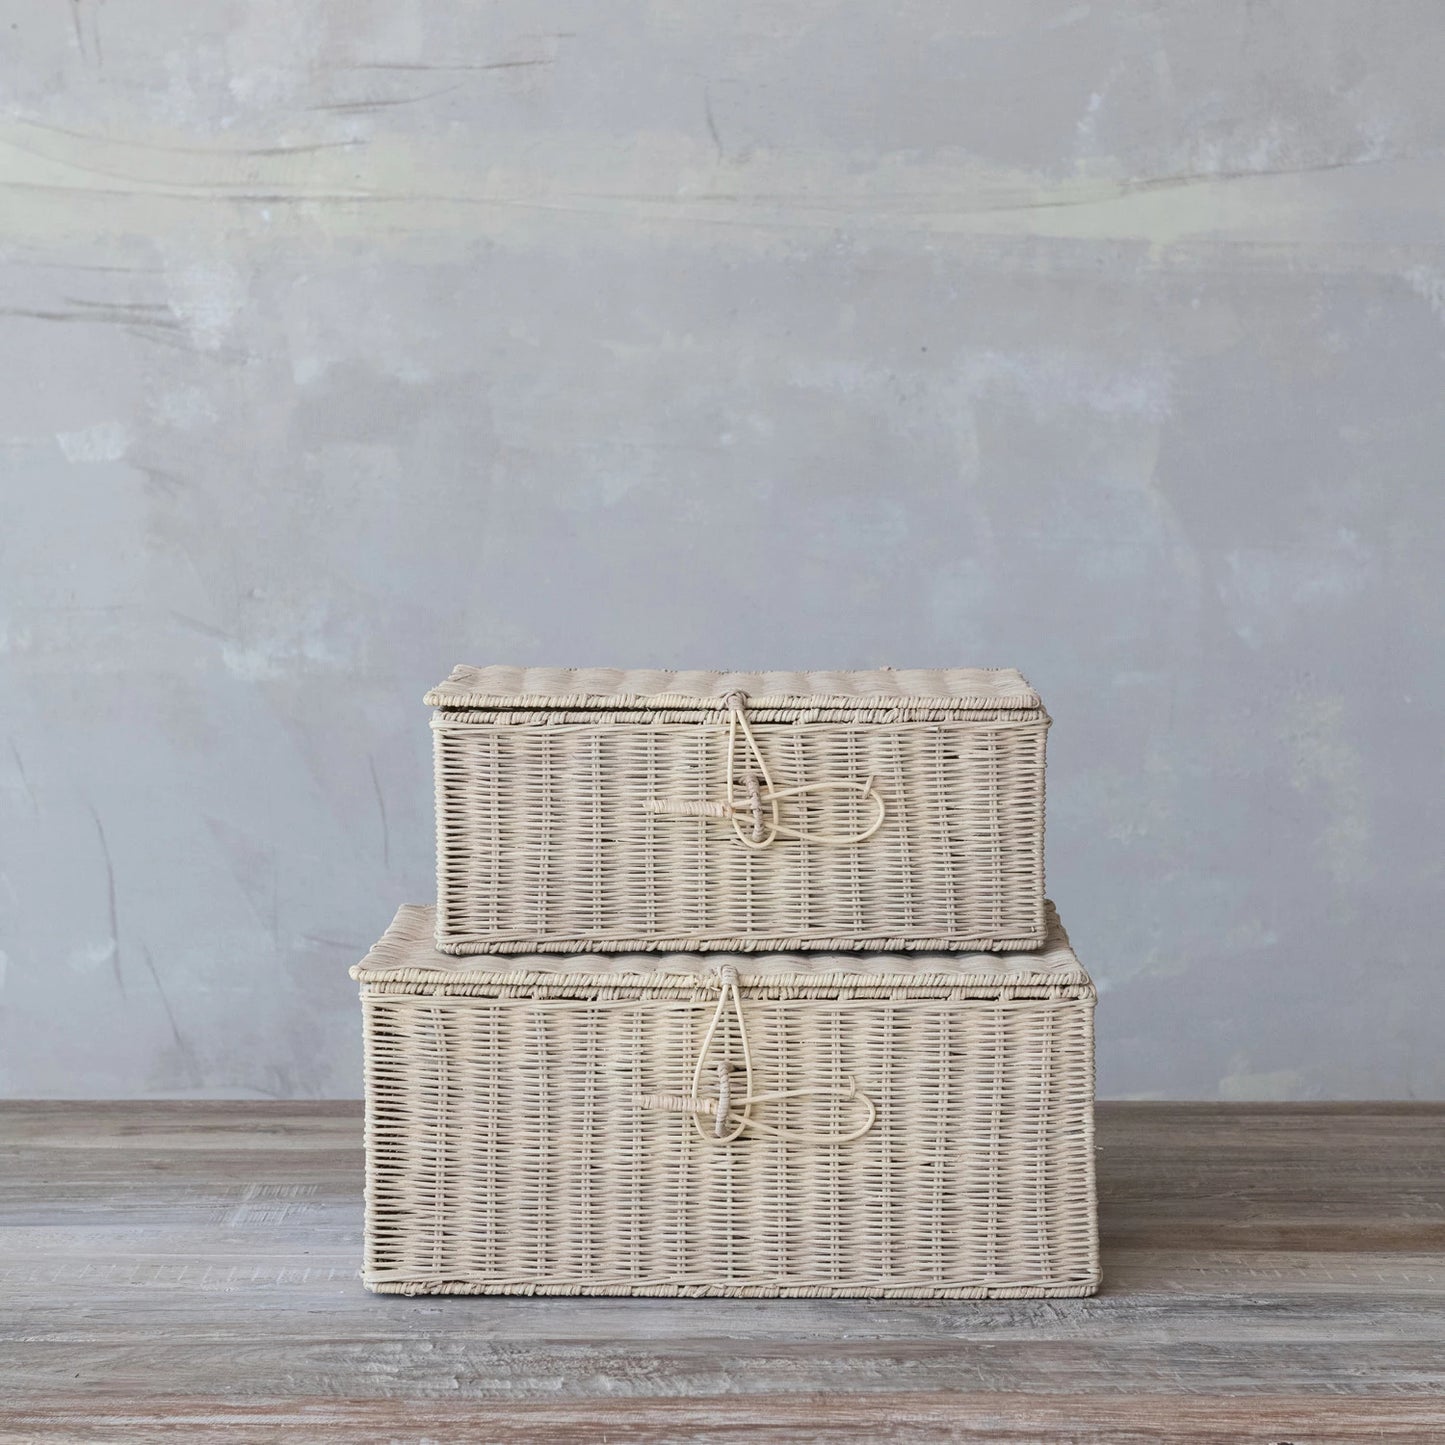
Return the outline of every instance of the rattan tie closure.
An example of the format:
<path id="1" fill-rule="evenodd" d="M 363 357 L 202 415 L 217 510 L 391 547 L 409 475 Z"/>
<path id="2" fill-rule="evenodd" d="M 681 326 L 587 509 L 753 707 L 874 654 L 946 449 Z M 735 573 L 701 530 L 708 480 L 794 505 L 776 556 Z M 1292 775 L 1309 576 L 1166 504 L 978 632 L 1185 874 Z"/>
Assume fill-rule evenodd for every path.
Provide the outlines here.
<path id="1" fill-rule="evenodd" d="M 878 832 L 886 818 L 886 803 L 876 790 L 871 776 L 861 783 L 833 780 L 779 789 L 774 782 L 747 717 L 745 695 L 735 691 L 724 698 L 729 720 L 724 802 L 691 800 L 648 800 L 645 805 L 651 813 L 667 816 L 729 819 L 738 840 L 751 849 L 764 850 L 780 838 L 838 845 L 860 844 Z M 858 793 L 875 805 L 877 813 L 869 827 L 854 835 L 787 828 L 781 824 L 779 802 L 811 793 L 840 790 Z M 738 773 L 736 764 L 739 736 L 755 767 Z M 739 797 L 739 784 L 745 796 Z"/>
<path id="2" fill-rule="evenodd" d="M 698 1136 L 710 1144 L 727 1145 L 750 1131 L 792 1141 L 826 1146 L 846 1144 L 862 1137 L 872 1128 L 878 1112 L 872 1100 L 858 1089 L 851 1075 L 838 1084 L 754 1094 L 753 1089 L 753 1064 L 735 966 L 728 964 L 719 969 L 719 995 L 717 1005 L 699 1048 L 693 1074 L 691 1095 L 643 1095 L 637 1101 L 639 1107 L 690 1114 Z M 829 1132 L 787 1129 L 769 1125 L 752 1116 L 754 1105 L 806 1097 L 835 1098 L 843 1102 L 859 1101 L 867 1114 L 863 1123 L 850 1131 Z M 734 1011 L 737 1032 L 743 1057 L 744 1094 L 735 1098 L 731 1086 L 731 1066 L 725 1058 L 716 1062 L 717 1096 L 708 1099 L 700 1093 L 710 1048 L 726 1016 L 730 1003 Z M 711 1133 L 702 1122 L 708 1115 L 713 1119 Z"/>

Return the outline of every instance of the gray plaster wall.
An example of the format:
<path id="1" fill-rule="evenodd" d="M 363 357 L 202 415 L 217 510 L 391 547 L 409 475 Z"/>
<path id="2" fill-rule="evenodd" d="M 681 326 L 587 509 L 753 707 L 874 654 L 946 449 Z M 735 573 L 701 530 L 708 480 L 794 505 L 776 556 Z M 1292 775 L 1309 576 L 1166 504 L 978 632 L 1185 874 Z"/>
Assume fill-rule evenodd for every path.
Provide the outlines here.
<path id="1" fill-rule="evenodd" d="M 1019 665 L 1051 707 L 1050 888 L 1099 982 L 1103 1094 L 1246 1099 L 1445 1095 L 1440 931 L 1445 487 L 1445 29 L 1436 0 L 1117 0 L 740 0 L 739 4 L 309 0 L 15 0 L 0 26 L 0 456 L 3 460 L 0 1089 L 11 1095 L 350 1096 L 360 1087 L 358 1010 L 346 971 L 402 902 L 432 894 L 429 734 L 420 694 L 457 660 L 788 668 L 959 663 Z"/>

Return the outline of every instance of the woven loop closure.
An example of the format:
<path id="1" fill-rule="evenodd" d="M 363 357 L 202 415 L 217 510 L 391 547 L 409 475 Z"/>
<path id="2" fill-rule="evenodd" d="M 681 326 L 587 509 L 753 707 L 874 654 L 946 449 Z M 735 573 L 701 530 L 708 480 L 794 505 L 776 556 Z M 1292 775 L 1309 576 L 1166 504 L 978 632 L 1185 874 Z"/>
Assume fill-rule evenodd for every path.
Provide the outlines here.
<path id="1" fill-rule="evenodd" d="M 861 844 L 879 831 L 886 817 L 886 804 L 874 786 L 872 775 L 861 783 L 833 780 L 780 789 L 776 787 L 747 717 L 745 696 L 735 692 L 725 698 L 729 719 L 724 801 L 716 802 L 689 800 L 648 800 L 644 806 L 652 813 L 667 816 L 715 818 L 730 820 L 736 839 L 753 850 L 764 850 L 780 838 L 836 845 Z M 789 828 L 782 824 L 779 801 L 826 791 L 856 792 L 871 802 L 877 811 L 869 826 L 856 834 L 842 834 Z M 736 766 L 739 739 L 753 766 L 739 773 Z"/>
<path id="2" fill-rule="evenodd" d="M 838 1083 L 754 1094 L 752 1059 L 735 966 L 726 963 L 719 970 L 720 997 L 700 1046 L 694 1069 L 691 1095 L 642 1095 L 635 1101 L 642 1108 L 690 1114 L 697 1135 L 708 1144 L 729 1144 L 748 1131 L 788 1140 L 826 1146 L 842 1145 L 861 1137 L 871 1129 L 876 1119 L 876 1107 L 869 1097 L 857 1089 L 853 1076 L 844 1076 Z M 789 1129 L 767 1124 L 752 1115 L 754 1105 L 804 1097 L 829 1098 L 862 1104 L 865 1115 L 863 1122 L 851 1130 L 831 1132 Z M 731 1086 L 731 1068 L 726 1058 L 716 1062 L 717 1094 L 705 1098 L 700 1091 L 709 1051 L 730 1005 L 735 1012 L 737 1033 L 743 1057 L 744 1094 L 735 1096 Z M 703 1123 L 710 1115 L 712 1123 L 711 1132 Z"/>

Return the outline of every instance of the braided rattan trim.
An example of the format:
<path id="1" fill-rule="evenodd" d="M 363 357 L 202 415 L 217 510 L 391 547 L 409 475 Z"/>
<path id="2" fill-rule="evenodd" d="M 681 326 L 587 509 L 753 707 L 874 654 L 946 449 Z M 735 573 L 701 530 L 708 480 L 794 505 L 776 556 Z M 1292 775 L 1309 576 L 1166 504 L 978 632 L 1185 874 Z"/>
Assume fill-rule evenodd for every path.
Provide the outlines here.
<path id="1" fill-rule="evenodd" d="M 1021 674 L 1011 669 L 883 669 L 867 671 L 781 672 L 725 672 L 590 668 L 583 669 L 495 666 L 479 668 L 460 665 L 424 698 L 428 706 L 447 708 L 494 707 L 585 709 L 595 708 L 714 709 L 729 693 L 742 692 L 758 707 L 878 707 L 884 700 L 908 707 L 960 710 L 1006 706 L 1018 709 L 1039 707 L 1038 696 Z"/>
<path id="2" fill-rule="evenodd" d="M 1100 1277 L 1098 1270 L 1077 1282 L 1039 1285 L 938 1286 L 871 1286 L 866 1284 L 824 1285 L 759 1284 L 678 1286 L 670 1284 L 628 1286 L 615 1281 L 603 1284 L 590 1280 L 555 1283 L 507 1283 L 459 1280 L 392 1280 L 366 1273 L 362 1280 L 373 1293 L 409 1296 L 435 1295 L 585 1296 L 689 1298 L 875 1298 L 898 1299 L 980 1299 L 1083 1298 L 1098 1292 Z"/>
<path id="3" fill-rule="evenodd" d="M 753 722 L 804 725 L 812 723 L 863 725 L 944 723 L 965 720 L 975 728 L 1050 721 L 1040 708 L 990 708 L 963 712 L 957 707 L 922 704 L 914 706 L 891 705 L 880 707 L 760 706 L 748 708 Z M 494 707 L 440 708 L 434 712 L 430 725 L 438 731 L 468 725 L 545 727 L 682 724 L 697 726 L 715 717 L 714 710 L 645 707 L 630 710 L 551 707 L 532 710 Z"/>
<path id="4" fill-rule="evenodd" d="M 979 991 L 979 996 L 995 997 L 1000 991 L 1091 986 L 1052 904 L 1045 902 L 1046 936 L 1043 946 L 1031 952 L 860 952 L 754 953 L 734 959 L 743 986 L 752 989 L 868 993 L 913 988 Z M 673 988 L 684 992 L 713 985 L 720 964 L 716 956 L 704 957 L 695 951 L 509 956 L 506 967 L 489 966 L 435 951 L 435 908 L 403 904 L 383 936 L 350 974 L 369 985 L 385 983 L 483 989 L 506 988 L 535 989 L 561 985 L 569 989 Z"/>
<path id="5" fill-rule="evenodd" d="M 389 996 L 424 1000 L 441 997 L 565 999 L 603 1003 L 635 1001 L 639 996 L 672 1000 L 713 1000 L 716 991 L 702 985 L 686 986 L 622 977 L 605 983 L 584 977 L 564 982 L 545 975 L 505 975 L 494 980 L 437 982 L 434 977 L 423 976 L 365 980 L 362 998 Z M 894 985 L 879 983 L 870 987 L 850 979 L 833 987 L 824 980 L 815 985 L 797 986 L 775 983 L 747 986 L 749 997 L 772 1000 L 789 999 L 881 1000 L 917 998 L 1017 1002 L 1058 999 L 1094 1001 L 1096 992 L 1092 984 L 1053 986 L 1038 984 L 1003 985 L 940 980 Z"/>

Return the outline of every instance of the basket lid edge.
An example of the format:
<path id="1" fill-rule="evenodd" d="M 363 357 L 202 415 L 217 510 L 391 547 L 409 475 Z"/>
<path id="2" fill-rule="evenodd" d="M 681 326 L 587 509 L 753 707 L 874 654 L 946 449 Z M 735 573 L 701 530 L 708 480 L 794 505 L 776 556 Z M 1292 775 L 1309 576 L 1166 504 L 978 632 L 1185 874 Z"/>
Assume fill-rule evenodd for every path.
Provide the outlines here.
<path id="1" fill-rule="evenodd" d="M 679 710 L 718 711 L 731 693 L 742 692 L 755 707 L 870 711 L 886 705 L 933 710 L 1042 709 L 1041 697 L 1020 671 L 1010 668 L 883 669 L 803 672 L 714 672 L 647 669 L 478 667 L 458 664 L 444 681 L 424 694 L 424 704 L 439 709 L 600 710 Z"/>
<path id="2" fill-rule="evenodd" d="M 1039 949 L 1025 952 L 989 953 L 977 951 L 843 954 L 838 952 L 730 954 L 726 953 L 672 953 L 453 955 L 435 949 L 436 911 L 434 905 L 402 905 L 387 930 L 362 960 L 348 971 L 357 982 L 415 981 L 473 983 L 574 983 L 581 987 L 677 987 L 708 983 L 725 960 L 733 960 L 743 981 L 752 986 L 819 986 L 842 979 L 855 986 L 910 986 L 924 979 L 945 980 L 948 987 L 994 984 L 1080 986 L 1092 981 L 1074 952 L 1053 903 L 1046 903 L 1047 939 Z M 908 967 L 884 966 L 888 960 L 906 960 Z"/>

